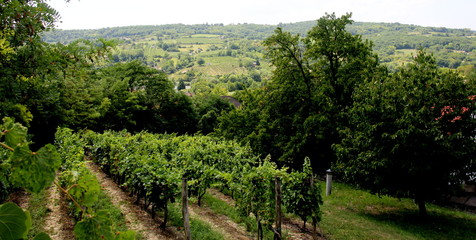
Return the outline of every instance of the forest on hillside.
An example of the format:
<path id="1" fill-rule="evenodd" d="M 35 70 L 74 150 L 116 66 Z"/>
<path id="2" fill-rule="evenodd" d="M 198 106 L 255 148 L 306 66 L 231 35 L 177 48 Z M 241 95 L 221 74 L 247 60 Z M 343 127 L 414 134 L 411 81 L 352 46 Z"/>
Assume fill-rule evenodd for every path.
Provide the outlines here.
<path id="1" fill-rule="evenodd" d="M 288 32 L 305 36 L 317 21 L 296 22 L 276 25 L 242 24 L 227 25 L 219 24 L 199 24 L 193 25 L 175 24 L 151 26 L 139 26 L 119 27 L 89 30 L 56 30 L 44 33 L 43 38 L 46 42 L 67 44 L 80 39 L 92 40 L 103 39 L 113 40 L 117 45 L 111 53 L 112 62 L 124 62 L 136 60 L 167 73 L 178 89 L 186 89 L 193 94 L 206 95 L 212 92 L 221 95 L 245 89 L 258 87 L 270 78 L 272 69 L 266 57 L 262 41 L 273 34 L 274 30 L 279 27 Z M 476 32 L 468 29 L 455 29 L 428 27 L 395 23 L 374 23 L 354 22 L 346 26 L 347 31 L 373 43 L 373 51 L 378 55 L 380 63 L 386 66 L 390 72 L 396 71 L 399 67 L 412 61 L 418 50 L 422 49 L 433 54 L 439 67 L 451 69 L 458 69 L 467 75 L 476 63 Z"/>
<path id="2" fill-rule="evenodd" d="M 425 27 L 413 25 L 394 23 L 383 23 L 355 22 L 345 28 L 351 33 L 360 35 L 374 43 L 374 50 L 379 55 L 381 62 L 385 63 L 392 68 L 398 67 L 401 63 L 410 61 L 412 53 L 421 48 L 427 49 L 434 54 L 440 67 L 456 68 L 462 65 L 475 64 L 476 60 L 475 52 L 476 48 L 476 32 L 469 29 L 454 29 L 439 27 Z M 276 27 L 280 27 L 289 32 L 303 36 L 315 25 L 315 20 L 295 23 L 284 23 L 276 25 L 242 24 L 227 25 L 219 24 L 200 24 L 194 25 L 174 24 L 168 25 L 120 27 L 91 30 L 55 30 L 44 35 L 45 41 L 53 43 L 58 42 L 68 43 L 77 39 L 95 39 L 99 38 L 123 40 L 121 44 L 126 48 L 131 48 L 131 45 L 140 45 L 145 39 L 161 41 L 176 39 L 175 49 L 180 46 L 194 41 L 180 41 L 179 39 L 195 37 L 202 37 L 213 38 L 215 44 L 220 45 L 224 43 L 234 43 L 239 45 L 240 41 L 263 40 L 271 35 Z M 262 50 L 262 48 L 256 49 L 242 49 L 245 51 Z M 200 39 L 194 39 L 195 43 L 200 43 Z M 227 39 L 221 42 L 219 39 Z"/>

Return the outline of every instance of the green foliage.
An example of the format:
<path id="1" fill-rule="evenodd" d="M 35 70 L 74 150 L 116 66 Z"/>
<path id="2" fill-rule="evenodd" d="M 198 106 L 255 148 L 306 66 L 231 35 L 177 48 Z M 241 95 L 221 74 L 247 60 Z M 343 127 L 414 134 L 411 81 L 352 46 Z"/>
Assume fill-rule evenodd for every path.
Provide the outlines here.
<path id="1" fill-rule="evenodd" d="M 236 206 L 232 205 L 221 199 L 210 194 L 205 194 L 203 201 L 205 206 L 211 209 L 215 213 L 224 215 L 228 217 L 233 221 L 241 225 L 245 226 L 247 231 L 252 232 L 256 234 L 258 230 L 255 219 L 254 219 L 253 215 L 248 215 L 246 216 L 240 213 L 239 209 L 236 208 Z M 264 239 L 269 239 L 273 238 L 273 232 L 268 229 L 263 229 L 264 233 Z"/>
<path id="2" fill-rule="evenodd" d="M 60 154 L 65 160 L 63 166 L 64 170 L 60 176 L 61 185 L 65 188 L 62 190 L 72 202 L 71 207 L 73 215 L 76 218 L 77 222 L 74 228 L 75 238 L 80 239 L 135 239 L 135 232 L 129 231 L 119 231 L 120 219 L 113 218 L 113 215 L 117 215 L 114 208 L 110 207 L 110 202 L 105 203 L 107 198 L 101 192 L 101 187 L 97 179 L 87 168 L 83 159 L 84 155 L 83 143 L 79 135 L 74 133 L 71 129 L 63 128 L 59 128 L 56 134 L 56 142 Z"/>
<path id="3" fill-rule="evenodd" d="M 370 78 L 377 70 L 379 72 L 377 55 L 372 52 L 372 43 L 367 40 L 364 41 L 360 35 L 354 35 L 345 28 L 354 22 L 350 20 L 351 14 L 347 14 L 337 18 L 334 14 L 323 16 L 317 21 L 317 25 L 310 30 L 305 41 L 307 48 L 306 56 L 310 62 L 316 62 L 312 72 L 317 75 L 315 77 L 329 84 L 331 88 L 330 98 L 341 108 L 351 105 L 351 99 L 353 91 L 357 85 Z"/>
<path id="4" fill-rule="evenodd" d="M 254 215 L 256 219 L 258 227 L 258 236 L 263 237 L 263 230 L 261 225 L 264 225 L 267 229 L 272 227 L 275 217 L 275 212 L 274 181 L 275 177 L 283 174 L 286 170 L 278 170 L 275 164 L 271 162 L 269 158 L 267 158 L 258 166 L 254 168 L 250 168 L 243 176 L 236 194 L 236 204 L 241 213 L 246 216 L 250 214 Z"/>
<path id="5" fill-rule="evenodd" d="M 48 234 L 41 232 L 43 233 L 40 233 L 33 238 L 33 240 L 51 240 L 51 239 Z"/>
<path id="6" fill-rule="evenodd" d="M 218 123 L 218 118 L 223 114 L 232 110 L 233 106 L 226 100 L 219 97 L 220 96 L 210 95 L 212 96 L 200 97 L 193 97 L 192 101 L 194 105 L 198 116 L 200 116 L 198 123 L 197 129 L 203 134 L 207 134 L 213 132 L 216 127 Z"/>
<path id="7" fill-rule="evenodd" d="M 29 213 L 25 211 L 19 207 L 15 204 L 11 202 L 0 205 L 0 230 L 1 238 L 7 240 L 15 240 L 25 238 L 31 225 L 31 219 Z"/>
<path id="8" fill-rule="evenodd" d="M 27 128 L 18 123 L 15 123 L 13 119 L 9 118 L 5 118 L 3 119 L 2 132 L 2 136 L 4 136 L 5 140 L 5 144 L 13 148 L 18 146 L 22 146 L 26 144 L 27 144 Z"/>
<path id="9" fill-rule="evenodd" d="M 196 196 L 200 205 L 208 187 L 218 184 L 225 188 L 230 189 L 237 200 L 237 207 L 245 216 L 254 215 L 261 233 L 263 231 L 262 224 L 267 228 L 271 228 L 274 218 L 274 177 L 287 178 L 286 169 L 278 170 L 275 163 L 271 163 L 268 159 L 256 166 L 257 159 L 248 147 L 244 147 L 235 142 L 207 136 L 194 136 L 156 135 L 143 132 L 138 134 L 131 135 L 125 132 L 105 132 L 101 134 L 89 132 L 83 135 L 96 162 L 120 184 L 128 187 L 138 199 L 143 199 L 147 205 L 152 205 L 153 214 L 159 209 L 164 211 L 164 218 L 168 220 L 168 202 L 174 202 L 180 191 L 180 186 L 182 175 L 187 178 L 191 196 Z M 304 183 L 311 173 L 308 161 L 303 175 L 296 173 L 288 181 L 300 186 L 308 186 L 309 194 L 300 204 L 312 204 L 308 206 L 301 206 L 304 210 L 312 209 L 308 213 L 317 223 L 318 219 L 320 201 L 309 202 L 310 198 L 320 199 L 320 192 L 317 186 Z M 292 196 L 298 196 L 302 190 L 290 188 L 284 191 L 290 194 L 289 202 L 294 200 Z"/>
<path id="10" fill-rule="evenodd" d="M 2 173 L 1 184 L 1 201 L 9 194 L 12 187 L 22 187 L 32 192 L 37 193 L 51 184 L 54 179 L 56 170 L 59 168 L 61 161 L 55 147 L 51 145 L 47 145 L 41 148 L 36 152 L 32 152 L 29 147 L 29 143 L 27 139 L 27 129 L 20 124 L 15 122 L 10 118 L 4 118 L 0 128 L 1 133 L 0 140 L 2 158 L 0 160 L 0 169 Z M 29 212 L 23 210 L 11 202 L 0 205 L 0 235 L 6 239 L 13 239 L 26 238 L 31 225 L 31 220 Z M 38 238 L 47 238 L 39 234 Z"/>
<path id="11" fill-rule="evenodd" d="M 310 161 L 307 157 L 304 162 L 303 169 L 302 171 L 295 171 L 289 174 L 283 181 L 283 187 L 284 191 L 283 196 L 283 203 L 287 211 L 300 217 L 303 221 L 305 227 L 308 216 L 312 219 L 313 224 L 315 229 L 317 223 L 321 220 L 321 212 L 320 207 L 323 203 L 321 193 L 321 189 L 317 181 L 313 175 L 312 169 L 310 163 Z"/>
<path id="12" fill-rule="evenodd" d="M 154 210 L 160 209 L 165 211 L 168 202 L 173 202 L 180 191 L 179 187 L 181 182 L 182 175 L 186 176 L 189 182 L 191 194 L 201 199 L 207 188 L 212 184 L 222 179 L 221 172 L 232 173 L 240 170 L 239 166 L 253 161 L 254 159 L 249 150 L 231 141 L 223 141 L 209 137 L 203 136 L 187 137 L 189 136 L 176 137 L 172 135 L 154 135 L 147 133 L 140 133 L 133 136 L 123 133 L 106 132 L 101 135 L 90 132 L 85 136 L 95 159 L 103 168 L 109 174 L 121 184 L 126 186 L 135 193 L 138 199 L 143 199 L 152 206 Z"/>
<path id="13" fill-rule="evenodd" d="M 41 81 L 40 73 L 43 66 L 45 69 L 51 69 L 45 61 L 49 56 L 49 54 L 43 54 L 45 47 L 39 36 L 44 32 L 52 28 L 58 16 L 57 12 L 50 7 L 44 0 L 30 0 L 24 1 L 14 0 L 2 1 L 2 10 L 0 14 L 0 66 L 2 70 L 0 74 L 0 118 L 7 117 L 13 117 L 22 124 L 29 127 L 32 119 L 32 108 L 30 100 L 37 97 L 36 93 L 38 89 L 34 87 Z M 30 131 L 35 130 L 30 128 Z"/>
<path id="14" fill-rule="evenodd" d="M 1 165 L 3 170 L 10 173 L 4 181 L 9 181 L 2 183 L 5 187 L 9 185 L 19 187 L 23 187 L 32 192 L 37 193 L 44 188 L 50 185 L 54 179 L 55 175 L 55 171 L 59 168 L 61 161 L 53 145 L 47 145 L 41 148 L 36 152 L 32 152 L 29 147 L 29 143 L 27 140 L 27 129 L 19 124 L 14 122 L 11 118 L 3 118 L 3 125 L 0 125 L 2 132 L 1 137 L 6 141 L 1 143 L 2 147 L 10 151 L 5 155 L 6 159 L 2 159 Z"/>
<path id="15" fill-rule="evenodd" d="M 14 152 L 10 159 L 12 168 L 11 181 L 17 186 L 21 186 L 30 191 L 36 193 L 51 185 L 55 177 L 55 171 L 60 167 L 61 161 L 59 156 L 54 146 L 49 144 L 40 149 L 36 152 L 31 152 L 27 146 L 16 147 Z"/>
<path id="16" fill-rule="evenodd" d="M 474 173 L 474 150 L 476 146 L 474 142 L 475 129 L 474 108 L 474 86 L 470 81 L 466 81 L 453 72 L 443 72 L 438 69 L 434 57 L 421 51 L 415 58 L 413 63 L 403 67 L 396 73 L 387 78 L 368 82 L 359 88 L 355 96 L 356 101 L 350 112 L 351 126 L 341 132 L 345 137 L 341 144 L 335 146 L 340 160 L 335 166 L 347 180 L 379 194 L 389 194 L 394 196 L 415 198 L 420 207 L 421 213 L 425 214 L 424 202 L 441 196 L 441 194 L 449 193 L 451 188 L 456 187 L 464 181 L 468 181 Z"/>
<path id="17" fill-rule="evenodd" d="M 94 240 L 99 239 L 122 240 L 132 240 L 136 239 L 136 233 L 132 231 L 121 232 L 115 233 L 112 228 L 113 224 L 107 211 L 97 211 L 94 216 L 88 216 L 86 217 L 75 225 L 74 232 L 76 239 L 81 240 Z"/>
<path id="18" fill-rule="evenodd" d="M 377 58 L 371 51 L 371 43 L 362 40 L 360 36 L 352 34 L 346 30 L 346 26 L 352 22 L 349 15 L 345 15 L 338 19 L 335 15 L 326 15 L 317 21 L 317 25 L 310 30 L 307 36 L 303 38 L 277 28 L 275 34 L 266 39 L 263 44 L 266 51 L 266 55 L 275 68 L 271 80 L 262 89 L 248 92 L 244 94 L 243 107 L 220 118 L 218 133 L 226 137 L 230 137 L 245 142 L 249 142 L 256 152 L 264 155 L 269 153 L 280 163 L 297 169 L 302 165 L 302 161 L 307 155 L 316 169 L 327 169 L 335 158 L 331 145 L 340 141 L 336 129 L 347 125 L 346 108 L 352 104 L 352 96 L 355 88 L 375 75 L 382 73 L 383 69 L 379 67 Z"/>

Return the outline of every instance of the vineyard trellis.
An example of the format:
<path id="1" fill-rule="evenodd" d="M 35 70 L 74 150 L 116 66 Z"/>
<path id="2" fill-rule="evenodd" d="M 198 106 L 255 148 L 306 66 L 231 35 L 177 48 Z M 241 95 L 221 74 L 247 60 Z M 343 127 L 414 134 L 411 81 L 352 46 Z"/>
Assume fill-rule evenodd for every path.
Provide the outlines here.
<path id="1" fill-rule="evenodd" d="M 307 158 L 302 171 L 291 171 L 285 167 L 280 169 L 268 157 L 262 160 L 252 153 L 251 149 L 236 142 L 208 136 L 198 135 L 193 136 L 169 134 L 153 134 L 145 132 L 135 134 L 107 131 L 101 134 L 88 131 L 79 135 L 68 128 L 59 128 L 56 134 L 56 146 L 48 145 L 36 152 L 30 151 L 26 139 L 27 129 L 7 118 L 2 124 L 1 161 L 2 171 L 10 173 L 1 178 L 3 186 L 13 186 L 5 190 L 19 185 L 34 193 L 50 185 L 54 178 L 56 171 L 62 164 L 58 187 L 72 201 L 71 208 L 76 219 L 75 234 L 78 239 L 87 239 L 98 236 L 108 239 L 135 239 L 135 231 L 116 232 L 112 227 L 106 211 L 95 210 L 93 206 L 100 188 L 97 180 L 85 166 L 84 155 L 86 151 L 98 165 L 119 184 L 126 188 L 135 196 L 137 201 L 143 201 L 146 209 L 151 209 L 152 215 L 161 210 L 164 216 L 162 228 L 166 227 L 168 218 L 167 205 L 177 200 L 183 191 L 192 197 L 196 197 L 199 204 L 206 190 L 214 185 L 229 189 L 236 202 L 237 209 L 247 217 L 251 214 L 255 217 L 258 228 L 258 238 L 263 240 L 263 227 L 275 233 L 275 239 L 281 239 L 281 201 L 283 210 L 300 216 L 305 223 L 310 217 L 315 225 L 320 218 L 319 204 L 322 204 L 319 186 L 315 180 Z M 0 204 L 0 221 L 12 224 L 20 223 L 21 227 L 13 229 L 18 239 L 25 235 L 29 227 L 28 214 L 12 203 Z M 282 182 L 282 198 L 275 194 L 276 184 Z M 9 219 L 2 213 L 15 213 L 15 219 Z M 182 180 L 186 180 L 187 189 L 182 191 Z M 7 231 L 13 231 L 0 228 L 0 233 Z M 47 238 L 44 233 L 38 236 Z"/>
<path id="2" fill-rule="evenodd" d="M 119 132 L 107 131 L 101 134 L 90 132 L 83 134 L 86 146 L 92 157 L 106 173 L 129 190 L 136 197 L 137 201 L 144 200 L 146 208 L 151 207 L 153 215 L 158 210 L 162 210 L 164 217 L 163 228 L 167 223 L 167 204 L 175 201 L 181 193 L 182 178 L 187 179 L 188 191 L 191 197 L 196 197 L 199 205 L 206 190 L 210 187 L 220 185 L 230 190 L 236 201 L 236 206 L 243 215 L 251 214 L 255 217 L 258 228 L 258 238 L 263 239 L 263 227 L 273 231 L 278 238 L 282 237 L 278 226 L 273 225 L 280 214 L 276 213 L 275 183 L 277 177 L 282 183 L 282 196 L 283 209 L 301 217 L 304 223 L 310 218 L 315 226 L 320 219 L 320 212 L 319 205 L 323 203 L 320 194 L 320 187 L 314 179 L 308 158 L 306 159 L 302 171 L 291 171 L 286 168 L 278 169 L 277 165 L 271 161 L 269 157 L 261 161 L 248 147 L 240 145 L 236 142 L 203 135 L 186 136 L 177 136 L 173 134 L 154 134 L 143 132 L 133 135 L 125 131 Z"/>

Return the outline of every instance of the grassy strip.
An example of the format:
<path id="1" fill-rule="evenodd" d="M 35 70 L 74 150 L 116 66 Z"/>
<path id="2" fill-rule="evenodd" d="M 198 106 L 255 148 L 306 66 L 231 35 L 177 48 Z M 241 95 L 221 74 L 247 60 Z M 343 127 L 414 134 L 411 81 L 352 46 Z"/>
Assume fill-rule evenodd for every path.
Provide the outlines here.
<path id="1" fill-rule="evenodd" d="M 320 226 L 325 232 L 329 239 L 337 239 L 341 240 L 352 239 L 377 239 L 381 240 L 390 239 L 394 240 L 397 239 L 450 239 L 454 240 L 461 239 L 476 239 L 476 216 L 463 212 L 442 207 L 431 204 L 427 205 L 429 216 L 423 220 L 419 215 L 417 207 L 411 199 L 400 199 L 384 196 L 377 196 L 364 191 L 354 189 L 344 184 L 333 183 L 333 191 L 331 196 L 324 196 L 324 205 L 322 206 L 323 216 Z"/>
<path id="2" fill-rule="evenodd" d="M 198 219 L 194 218 L 190 218 L 191 232 L 191 238 L 194 239 L 220 240 L 224 239 L 221 233 L 213 230 L 211 226 L 207 223 Z M 179 203 L 174 204 L 168 204 L 169 218 L 169 223 L 174 226 L 180 228 L 178 229 L 183 229 L 183 222 L 181 210 Z"/>
<path id="3" fill-rule="evenodd" d="M 47 189 L 43 189 L 42 191 L 36 194 L 35 193 L 31 193 L 29 205 L 27 210 L 28 210 L 31 216 L 32 226 L 28 234 L 28 239 L 31 239 L 38 234 L 45 231 L 44 227 L 45 218 L 48 214 L 49 210 L 46 203 L 47 201 L 51 201 L 51 199 L 48 199 Z"/>
<path id="4" fill-rule="evenodd" d="M 39 194 L 32 193 L 30 199 L 28 210 L 30 213 L 32 220 L 32 227 L 28 234 L 29 238 L 32 238 L 41 232 L 45 232 L 45 218 L 50 211 L 47 206 L 46 202 L 53 200 L 48 198 L 47 189 L 43 189 Z M 128 230 L 126 225 L 126 221 L 124 216 L 120 210 L 112 204 L 109 196 L 101 189 L 101 190 L 98 196 L 98 201 L 93 205 L 94 212 L 104 210 L 109 213 L 109 217 L 112 223 L 112 228 L 116 231 L 124 232 Z"/>
<path id="5" fill-rule="evenodd" d="M 228 217 L 233 221 L 241 225 L 245 226 L 247 231 L 254 233 L 256 235 L 258 231 L 256 221 L 254 217 L 248 216 L 244 216 L 238 212 L 238 211 L 235 207 L 230 205 L 224 201 L 213 196 L 207 193 L 206 193 L 202 200 L 203 204 L 211 209 L 215 213 L 224 215 Z M 274 235 L 270 230 L 264 228 L 264 239 L 273 239 Z"/>
<path id="6" fill-rule="evenodd" d="M 94 209 L 94 212 L 103 211 L 107 211 L 109 214 L 109 219 L 111 220 L 112 224 L 112 228 L 116 231 L 124 232 L 128 230 L 126 223 L 126 220 L 123 214 L 120 209 L 113 204 L 109 196 L 105 193 L 103 189 L 102 188 L 98 196 L 98 200 L 92 208 Z"/>

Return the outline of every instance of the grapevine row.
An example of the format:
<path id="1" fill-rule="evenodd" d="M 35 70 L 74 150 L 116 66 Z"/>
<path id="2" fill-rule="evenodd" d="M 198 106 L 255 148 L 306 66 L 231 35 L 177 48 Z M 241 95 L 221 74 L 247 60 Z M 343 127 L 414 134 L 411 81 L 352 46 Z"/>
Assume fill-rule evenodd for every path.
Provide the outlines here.
<path id="1" fill-rule="evenodd" d="M 245 215 L 253 214 L 256 218 L 258 229 L 258 235 L 261 239 L 263 226 L 271 230 L 281 238 L 280 228 L 276 219 L 281 217 L 277 210 L 276 182 L 282 182 L 282 196 L 278 202 L 282 202 L 285 210 L 301 217 L 304 222 L 310 217 L 315 226 L 320 217 L 319 206 L 322 202 L 319 187 L 313 176 L 309 161 L 306 160 L 302 171 L 290 171 L 284 168 L 280 169 L 268 158 L 261 160 L 254 155 L 248 147 L 241 146 L 235 142 L 202 135 L 188 136 L 180 136 L 165 134 L 152 134 L 144 132 L 133 135 L 126 132 L 116 132 L 108 131 L 101 134 L 88 132 L 83 135 L 88 150 L 99 165 L 108 174 L 118 183 L 125 187 L 136 196 L 138 202 L 144 200 L 146 208 L 152 207 L 152 214 L 161 209 L 164 213 L 164 219 L 163 228 L 167 223 L 167 204 L 174 201 L 179 196 L 182 176 L 188 180 L 188 190 L 191 196 L 197 197 L 199 206 L 206 190 L 213 185 L 218 185 L 231 191 L 232 195 L 236 201 L 236 207 Z"/>
<path id="2" fill-rule="evenodd" d="M 135 239 L 136 233 L 133 231 L 126 231 L 122 232 L 118 231 L 116 224 L 111 217 L 112 213 L 111 207 L 105 208 L 98 204 L 101 191 L 101 187 L 97 179 L 87 166 L 84 160 L 84 151 L 83 144 L 78 134 L 74 134 L 71 129 L 63 128 L 59 128 L 56 133 L 56 140 L 57 150 L 63 161 L 61 172 L 59 176 L 59 184 L 58 186 L 67 197 L 71 203 L 70 210 L 76 222 L 74 229 L 75 238 L 79 240 L 96 239 L 127 240 L 131 240 Z M 110 201 L 107 205 L 111 206 Z M 103 199 L 100 201 L 108 201 Z"/>

